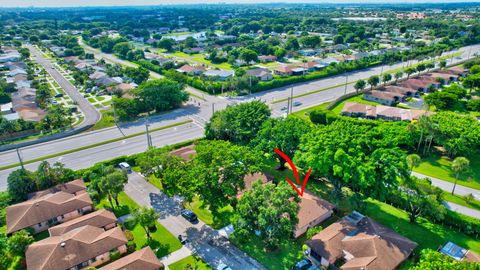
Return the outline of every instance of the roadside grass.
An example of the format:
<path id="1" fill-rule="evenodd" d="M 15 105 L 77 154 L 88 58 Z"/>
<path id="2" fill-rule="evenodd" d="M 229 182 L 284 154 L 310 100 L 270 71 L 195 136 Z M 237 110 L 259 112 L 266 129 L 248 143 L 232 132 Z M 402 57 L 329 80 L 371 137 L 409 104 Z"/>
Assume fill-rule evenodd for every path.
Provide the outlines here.
<path id="1" fill-rule="evenodd" d="M 471 201 L 470 202 L 466 201 L 464 196 L 456 195 L 458 194 L 453 195 L 449 192 L 442 192 L 442 198 L 446 201 L 448 201 L 454 203 L 480 211 L 480 201 L 474 199 Z"/>
<path id="2" fill-rule="evenodd" d="M 319 105 L 315 106 L 299 111 L 292 113 L 292 116 L 300 118 L 306 120 L 310 121 L 309 114 L 312 112 L 319 109 L 324 110 L 330 105 L 330 102 L 326 102 L 328 103 L 323 103 Z"/>
<path id="3" fill-rule="evenodd" d="M 156 227 L 156 231 L 151 234 L 152 238 L 151 241 L 147 239 L 144 229 L 139 225 L 130 224 L 126 221 L 125 225 L 126 229 L 130 230 L 134 237 L 134 241 L 137 250 L 138 250 L 148 245 L 153 249 L 158 257 L 162 257 L 181 248 L 181 244 L 176 237 L 172 235 L 169 231 L 158 222 L 155 223 Z M 124 192 L 119 193 L 119 200 L 120 206 L 112 209 L 110 204 L 106 198 L 102 198 L 100 202 L 97 205 L 97 209 L 102 208 L 111 209 L 117 217 L 119 217 L 130 214 L 140 207 L 139 205 Z"/>
<path id="4" fill-rule="evenodd" d="M 363 94 L 359 94 L 359 95 L 354 96 L 347 99 L 343 101 L 338 104 L 333 108 L 330 110 L 336 114 L 340 114 L 344 106 L 347 102 L 353 102 L 370 105 L 376 106 L 382 104 L 376 103 L 378 102 L 368 101 L 363 99 Z"/>
<path id="5" fill-rule="evenodd" d="M 323 91 L 339 87 L 344 86 L 347 84 L 343 83 L 341 84 L 339 84 L 323 88 L 308 92 L 297 95 L 294 95 L 293 98 L 296 98 L 305 96 L 309 95 Z M 276 100 L 271 103 L 274 104 L 286 101 L 288 100 L 288 98 L 284 98 L 282 99 Z M 355 83 L 355 81 L 351 82 L 348 82 L 347 85 L 351 84 Z"/>
<path id="6" fill-rule="evenodd" d="M 161 182 L 161 179 L 157 178 L 154 174 L 152 174 L 147 177 L 148 182 L 149 182 L 155 186 L 157 188 L 162 191 L 163 191 L 163 186 Z M 136 171 L 138 170 L 133 169 Z M 140 171 L 139 169 L 138 171 Z"/>
<path id="7" fill-rule="evenodd" d="M 455 174 L 451 168 L 452 160 L 444 156 L 435 153 L 422 159 L 422 161 L 418 167 L 414 168 L 414 171 L 425 175 L 443 180 L 454 183 L 455 181 Z M 470 159 L 470 168 L 468 172 L 460 176 L 457 184 L 468 187 L 476 189 L 480 189 L 480 152 L 476 152 L 476 153 L 466 158 Z"/>
<path id="8" fill-rule="evenodd" d="M 197 256 L 189 256 L 187 257 L 182 259 L 176 262 L 169 265 L 168 264 L 168 268 L 171 270 L 183 270 L 187 269 L 204 270 L 209 270 L 213 269 L 204 262 Z"/>
<path id="9" fill-rule="evenodd" d="M 392 229 L 398 233 L 416 242 L 419 250 L 427 248 L 435 250 L 441 245 L 444 245 L 446 242 L 451 241 L 465 248 L 471 249 L 476 252 L 480 252 L 480 242 L 479 240 L 438 224 L 434 224 L 423 218 L 418 218 L 416 223 L 410 223 L 406 212 L 389 205 L 373 199 L 367 199 L 366 201 L 367 205 L 365 214 L 376 220 L 378 222 Z"/>
<path id="10" fill-rule="evenodd" d="M 230 238 L 231 242 L 240 249 L 259 261 L 262 265 L 269 269 L 276 270 L 284 269 L 285 270 L 291 269 L 294 264 L 303 257 L 302 247 L 303 243 L 307 240 L 305 236 L 303 236 L 297 239 L 284 241 L 276 251 L 266 251 L 261 239 L 257 235 L 252 235 L 247 239 L 240 239 L 235 237 L 234 233 Z"/>
<path id="11" fill-rule="evenodd" d="M 206 223 L 208 225 L 215 229 L 219 229 L 232 223 L 234 215 L 234 211 L 233 207 L 229 205 L 224 207 L 219 210 L 217 215 L 213 215 L 211 211 L 208 209 L 208 205 L 204 205 L 206 204 L 197 197 L 190 203 L 186 203 L 186 208 L 190 209 L 197 215 L 199 219 Z"/>
<path id="12" fill-rule="evenodd" d="M 113 109 L 109 108 L 110 109 L 100 110 L 101 115 L 102 113 L 101 119 L 89 130 L 97 130 L 105 128 L 114 126 L 115 124 L 113 112 Z"/>
<path id="13" fill-rule="evenodd" d="M 104 141 L 97 143 L 81 147 L 72 149 L 65 151 L 37 158 L 30 160 L 23 161 L 23 164 L 28 164 L 59 156 L 92 148 L 110 143 L 119 141 L 134 137 L 145 134 L 145 132 L 140 132 L 132 134 L 126 136 L 113 139 Z M 150 132 L 166 129 L 173 127 L 178 126 L 192 122 L 191 120 L 184 121 L 168 125 L 153 129 L 150 130 Z M 16 164 L 11 164 L 6 166 L 0 167 L 0 170 L 3 170 L 16 167 L 20 165 L 19 163 L 14 163 Z"/>

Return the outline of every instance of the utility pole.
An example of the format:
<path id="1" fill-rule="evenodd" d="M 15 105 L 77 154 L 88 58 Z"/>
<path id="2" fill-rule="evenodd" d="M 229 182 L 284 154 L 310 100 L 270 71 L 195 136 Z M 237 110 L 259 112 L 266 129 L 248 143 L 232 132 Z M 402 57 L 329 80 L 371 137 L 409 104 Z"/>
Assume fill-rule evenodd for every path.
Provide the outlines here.
<path id="1" fill-rule="evenodd" d="M 212 116 L 214 114 L 215 110 L 215 103 L 212 103 Z"/>
<path id="2" fill-rule="evenodd" d="M 251 96 L 252 92 L 252 90 L 251 92 L 252 88 L 252 76 L 249 76 L 249 93 Z"/>
<path id="3" fill-rule="evenodd" d="M 18 147 L 17 146 L 16 150 L 19 161 L 20 164 L 22 169 L 24 169 L 24 166 L 23 161 L 20 155 Z"/>
<path id="4" fill-rule="evenodd" d="M 294 112 L 293 111 L 293 87 L 291 88 L 290 99 L 290 104 L 289 109 L 290 107 L 290 113 Z"/>
<path id="5" fill-rule="evenodd" d="M 149 121 L 148 114 L 145 122 L 146 131 L 147 139 L 147 144 L 148 148 L 152 147 L 153 146 L 152 143 L 151 138 L 150 136 L 148 126 L 149 128 Z"/>
<path id="6" fill-rule="evenodd" d="M 290 97 L 288 97 L 287 100 L 287 117 L 290 111 Z"/>
<path id="7" fill-rule="evenodd" d="M 348 72 L 346 75 L 345 86 L 344 90 L 344 94 L 346 94 L 347 90 L 348 80 Z"/>

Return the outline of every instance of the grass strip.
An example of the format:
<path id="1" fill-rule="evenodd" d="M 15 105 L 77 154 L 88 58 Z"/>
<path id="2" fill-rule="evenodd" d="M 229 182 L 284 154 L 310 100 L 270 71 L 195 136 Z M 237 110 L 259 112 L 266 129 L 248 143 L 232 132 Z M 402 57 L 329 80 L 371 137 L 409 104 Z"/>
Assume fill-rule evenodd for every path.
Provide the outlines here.
<path id="1" fill-rule="evenodd" d="M 132 134 L 126 136 L 113 139 L 104 141 L 97 143 L 69 150 L 41 157 L 25 161 L 23 161 L 23 164 L 27 164 L 59 156 L 92 148 L 100 146 L 106 144 L 119 141 L 130 138 L 145 134 L 147 132 L 140 132 Z M 154 132 L 160 130 L 166 129 L 177 126 L 192 122 L 191 120 L 184 121 L 168 125 L 153 129 L 149 130 L 149 132 Z M 20 166 L 20 163 L 11 164 L 6 166 L 0 167 L 0 171 Z"/>
<path id="2" fill-rule="evenodd" d="M 323 91 L 347 85 L 355 83 L 357 81 L 353 81 L 351 82 L 339 84 L 332 86 L 327 87 L 312 91 L 304 93 L 298 95 L 294 95 L 293 98 L 296 98 L 305 96 Z M 286 101 L 289 99 L 287 98 L 283 98 L 285 99 L 281 99 L 273 101 L 272 104 L 274 104 Z"/>

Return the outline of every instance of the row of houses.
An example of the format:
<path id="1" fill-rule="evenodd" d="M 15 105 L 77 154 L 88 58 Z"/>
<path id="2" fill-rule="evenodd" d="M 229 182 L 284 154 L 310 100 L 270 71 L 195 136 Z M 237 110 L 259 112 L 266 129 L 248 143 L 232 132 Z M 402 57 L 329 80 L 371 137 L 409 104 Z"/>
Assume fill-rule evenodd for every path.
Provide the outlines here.
<path id="1" fill-rule="evenodd" d="M 134 269 L 153 270 L 165 268 L 149 247 L 140 250 L 127 255 L 127 239 L 123 231 L 117 224 L 117 218 L 113 213 L 105 209 L 95 210 L 91 199 L 82 180 L 80 179 L 58 185 L 49 189 L 30 194 L 27 201 L 6 207 L 7 234 L 11 234 L 23 229 L 29 229 L 37 233 L 48 230 L 49 237 L 32 244 L 26 250 L 26 262 L 28 270 L 49 270 L 84 269 L 88 267 L 95 267 L 104 266 L 98 269 L 107 270 Z M 123 257 L 108 264 L 113 253 L 120 253 Z"/>
<path id="2" fill-rule="evenodd" d="M 427 116 L 432 114 L 432 112 L 423 110 L 404 109 L 395 107 L 385 106 L 380 105 L 376 106 L 358 103 L 352 102 L 347 102 L 344 106 L 342 110 L 341 114 L 345 116 L 361 118 L 370 119 L 379 119 L 395 121 L 407 121 L 418 120 L 422 116 Z"/>
<path id="3" fill-rule="evenodd" d="M 234 71 L 230 70 L 216 69 L 207 69 L 206 67 L 198 65 L 197 66 L 185 64 L 181 67 L 177 69 L 176 70 L 181 73 L 193 76 L 203 76 L 221 81 L 223 81 L 234 76 Z"/>
<path id="4" fill-rule="evenodd" d="M 6 104 L 0 104 L 1 112 L 4 118 L 11 120 L 22 119 L 26 121 L 39 122 L 46 114 L 45 110 L 41 109 L 36 102 L 36 89 L 31 87 L 32 82 L 28 77 L 28 68 L 26 63 L 22 61 L 20 55 L 16 49 L 11 47 L 4 47 L 3 49 L 4 53 L 0 55 L 0 69 L 4 70 L 2 78 L 3 77 L 7 83 L 13 85 L 17 91 L 13 92 L 11 96 L 12 101 Z"/>
<path id="5" fill-rule="evenodd" d="M 404 101 L 409 98 L 414 97 L 418 97 L 420 93 L 427 93 L 432 89 L 438 89 L 441 85 L 450 83 L 459 80 L 457 79 L 465 74 L 465 70 L 460 67 L 453 67 L 445 70 L 441 70 L 423 75 L 415 78 L 411 78 L 394 85 L 385 86 L 378 89 L 365 92 L 364 99 L 367 100 L 377 102 L 384 105 L 391 106 Z"/>

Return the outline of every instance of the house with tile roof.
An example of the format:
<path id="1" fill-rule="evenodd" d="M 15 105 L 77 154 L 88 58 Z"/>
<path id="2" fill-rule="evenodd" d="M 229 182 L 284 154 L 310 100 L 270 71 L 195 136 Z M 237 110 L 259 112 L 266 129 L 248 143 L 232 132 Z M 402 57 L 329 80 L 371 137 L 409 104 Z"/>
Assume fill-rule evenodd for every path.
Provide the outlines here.
<path id="1" fill-rule="evenodd" d="M 127 240 L 124 233 L 119 226 L 106 231 L 101 228 L 88 225 L 78 228 L 59 236 L 53 236 L 34 243 L 29 246 L 26 251 L 26 259 L 27 269 L 32 270 L 54 270 L 81 269 L 101 265 L 109 261 L 112 252 L 118 252 L 122 254 L 127 252 L 126 244 Z"/>
<path id="2" fill-rule="evenodd" d="M 165 267 L 162 262 L 158 259 L 152 249 L 148 246 L 144 248 L 110 263 L 103 267 L 99 268 L 99 270 L 159 270 L 163 270 Z"/>
<path id="3" fill-rule="evenodd" d="M 71 194 L 78 195 L 86 192 L 86 187 L 84 181 L 81 179 L 77 179 L 72 181 L 64 183 L 59 184 L 55 186 L 45 190 L 34 192 L 28 194 L 28 199 L 36 199 L 48 194 L 50 194 L 62 191 Z"/>
<path id="4" fill-rule="evenodd" d="M 307 251 L 308 257 L 317 264 L 326 267 L 334 264 L 339 268 L 343 270 L 365 269 L 372 270 L 394 270 L 405 260 L 409 257 L 413 250 L 417 247 L 416 243 L 398 234 L 392 230 L 381 225 L 372 219 L 354 211 L 354 212 L 329 226 L 307 241 L 308 250 Z"/>
<path id="5" fill-rule="evenodd" d="M 6 207 L 6 213 L 7 235 L 23 229 L 32 228 L 36 233 L 47 230 L 51 226 L 73 219 L 93 210 L 93 204 L 89 194 L 85 192 L 77 195 L 62 191 L 50 193 L 40 197 Z"/>
<path id="6" fill-rule="evenodd" d="M 306 191 L 305 191 L 302 197 L 300 197 L 299 210 L 298 215 L 297 213 L 298 221 L 294 233 L 294 237 L 297 238 L 301 236 L 306 233 L 308 229 L 314 227 L 318 225 L 327 219 L 330 218 L 333 213 L 335 206 L 327 201 L 320 198 Z"/>
<path id="7" fill-rule="evenodd" d="M 402 99 L 402 95 L 390 92 L 377 90 L 372 90 L 364 93 L 363 99 L 370 101 L 373 101 L 384 105 L 391 106 L 401 101 Z"/>
<path id="8" fill-rule="evenodd" d="M 49 232 L 50 236 L 59 236 L 77 228 L 79 228 L 88 225 L 107 230 L 111 229 L 116 227 L 117 223 L 117 219 L 115 215 L 111 212 L 105 209 L 101 209 L 96 211 L 68 221 L 60 224 L 53 227 L 49 228 Z"/>

